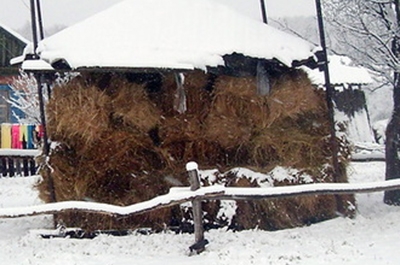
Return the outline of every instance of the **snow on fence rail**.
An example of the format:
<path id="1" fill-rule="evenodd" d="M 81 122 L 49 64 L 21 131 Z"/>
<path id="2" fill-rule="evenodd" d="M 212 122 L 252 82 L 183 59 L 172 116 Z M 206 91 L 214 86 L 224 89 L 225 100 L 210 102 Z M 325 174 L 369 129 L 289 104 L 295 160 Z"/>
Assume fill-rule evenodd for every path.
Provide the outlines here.
<path id="1" fill-rule="evenodd" d="M 204 187 L 192 192 L 189 187 L 172 188 L 168 194 L 162 195 L 146 201 L 127 206 L 119 206 L 102 203 L 79 201 L 65 201 L 24 207 L 0 208 L 0 218 L 13 218 L 46 214 L 50 214 L 72 210 L 116 216 L 123 216 L 143 213 L 149 211 L 177 205 L 195 200 L 199 200 L 203 201 L 210 200 L 248 200 L 271 199 L 301 196 L 316 195 L 341 194 L 366 193 L 400 189 L 400 179 L 385 181 L 353 184 L 347 183 L 326 184 L 322 183 L 316 184 L 307 184 L 266 188 L 244 188 L 217 186 Z"/>
<path id="2" fill-rule="evenodd" d="M 13 218 L 46 214 L 54 214 L 66 211 L 78 211 L 116 216 L 123 216 L 142 213 L 154 210 L 173 206 L 188 202 L 192 202 L 195 227 L 195 243 L 189 248 L 197 253 L 203 252 L 205 246 L 208 242 L 204 237 L 201 215 L 201 201 L 214 200 L 250 200 L 271 199 L 301 196 L 318 195 L 366 193 L 400 189 L 400 179 L 377 182 L 361 183 L 325 183 L 309 184 L 263 188 L 245 188 L 218 186 L 200 187 L 197 164 L 193 162 L 187 164 L 188 175 L 190 179 L 191 187 L 187 187 L 171 188 L 168 194 L 162 195 L 146 201 L 127 206 L 119 206 L 101 203 L 78 201 L 65 201 L 32 206 L 8 208 L 0 208 L 0 218 Z"/>
<path id="3" fill-rule="evenodd" d="M 6 176 L 10 177 L 19 176 L 31 176 L 36 174 L 37 167 L 35 162 L 35 158 L 40 152 L 39 150 L 23 149 L 0 149 L 0 176 L 6 177 Z"/>

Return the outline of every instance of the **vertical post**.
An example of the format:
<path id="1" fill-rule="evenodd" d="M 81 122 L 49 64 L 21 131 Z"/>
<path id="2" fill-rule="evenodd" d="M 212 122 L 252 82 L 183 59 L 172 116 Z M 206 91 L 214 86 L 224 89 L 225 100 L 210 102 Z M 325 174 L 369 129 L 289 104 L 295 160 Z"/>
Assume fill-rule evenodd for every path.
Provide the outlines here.
<path id="1" fill-rule="evenodd" d="M 38 45 L 37 32 L 36 12 L 35 4 L 35 0 L 30 0 L 30 5 L 31 21 L 33 46 L 33 52 L 36 58 L 36 50 Z"/>
<path id="2" fill-rule="evenodd" d="M 204 237 L 204 231 L 202 217 L 202 212 L 201 201 L 194 199 L 192 202 L 193 219 L 194 225 L 195 243 L 191 246 L 189 248 L 191 252 L 195 252 L 198 254 L 205 250 L 205 246 L 208 242 Z M 190 188 L 191 191 L 197 191 L 200 187 L 200 182 L 198 174 L 198 164 L 194 162 L 190 162 L 185 166 L 189 176 L 189 180 L 191 185 Z"/>
<path id="3" fill-rule="evenodd" d="M 260 0 L 261 12 L 262 17 L 263 21 L 263 23 L 268 24 L 267 16 L 267 12 L 265 2 L 265 0 Z"/>
<path id="4" fill-rule="evenodd" d="M 320 43 L 323 50 L 322 56 L 326 91 L 326 99 L 328 110 L 329 120 L 331 124 L 330 133 L 330 138 L 332 153 L 333 177 L 334 182 L 340 182 L 340 172 L 338 158 L 338 144 L 336 139 L 336 135 L 334 115 L 334 110 L 333 99 L 334 89 L 331 84 L 329 72 L 329 65 L 327 51 L 323 18 L 322 12 L 321 1 L 320 0 L 316 0 L 316 5 L 318 25 L 320 38 Z M 336 195 L 336 199 L 338 206 L 338 211 L 343 213 L 344 209 L 343 208 L 344 206 L 340 198 Z"/>
<path id="5" fill-rule="evenodd" d="M 15 176 L 15 172 L 14 161 L 12 157 L 8 157 L 8 165 L 9 173 L 9 177 L 13 177 Z"/>
<path id="6" fill-rule="evenodd" d="M 39 105 L 40 109 L 40 113 L 41 123 L 43 127 L 43 135 L 42 139 L 43 145 L 43 153 L 47 158 L 50 150 L 49 145 L 47 131 L 45 112 L 44 106 L 43 87 L 45 84 L 45 79 L 43 74 L 39 74 L 39 76 L 37 76 L 38 88 Z M 48 187 L 50 195 L 50 202 L 56 202 L 56 198 L 53 180 L 51 176 L 49 167 L 46 164 L 44 168 L 46 172 L 48 180 Z"/>
<path id="7" fill-rule="evenodd" d="M 336 139 L 336 135 L 334 119 L 333 94 L 334 93 L 333 88 L 330 81 L 329 69 L 327 51 L 326 44 L 324 26 L 323 21 L 321 4 L 320 0 L 316 0 L 317 14 L 321 45 L 323 49 L 323 64 L 325 81 L 326 93 L 326 98 L 329 114 L 329 119 L 331 123 L 331 137 L 332 155 L 334 172 L 336 178 L 339 171 L 338 158 L 338 148 Z"/>
<path id="8" fill-rule="evenodd" d="M 41 7 L 40 0 L 36 0 L 36 7 L 38 19 L 39 32 L 40 40 L 43 40 L 44 38 L 44 33 L 42 17 Z"/>

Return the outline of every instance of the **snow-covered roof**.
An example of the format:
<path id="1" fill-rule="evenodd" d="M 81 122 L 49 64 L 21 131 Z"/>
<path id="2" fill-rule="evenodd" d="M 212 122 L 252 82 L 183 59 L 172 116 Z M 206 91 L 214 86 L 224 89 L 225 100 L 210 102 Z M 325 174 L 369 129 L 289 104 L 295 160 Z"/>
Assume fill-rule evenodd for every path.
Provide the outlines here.
<path id="1" fill-rule="evenodd" d="M 367 69 L 359 66 L 355 66 L 350 58 L 343 56 L 331 55 L 333 56 L 329 56 L 329 68 L 330 78 L 331 84 L 338 85 L 361 84 L 369 84 L 373 82 L 372 78 Z M 310 78 L 313 84 L 318 85 L 325 85 L 324 73 L 317 69 L 311 70 L 308 68 L 304 67 Z"/>
<path id="2" fill-rule="evenodd" d="M 226 6 L 210 0 L 126 0 L 115 5 L 110 8 L 41 41 L 37 51 L 41 58 L 53 65 L 57 62 L 63 62 L 69 65 L 72 69 L 87 68 L 141 68 L 204 69 L 208 66 L 213 67 L 224 65 L 223 56 L 237 53 L 250 57 L 270 60 L 275 59 L 287 66 L 291 66 L 296 61 L 302 61 L 314 56 L 315 47 L 310 43 L 240 14 Z"/>
<path id="3" fill-rule="evenodd" d="M 21 35 L 15 31 L 8 27 L 4 24 L 0 22 L 0 28 L 2 28 L 9 33 L 22 42 L 26 44 L 30 43 L 29 42 L 28 40 Z"/>

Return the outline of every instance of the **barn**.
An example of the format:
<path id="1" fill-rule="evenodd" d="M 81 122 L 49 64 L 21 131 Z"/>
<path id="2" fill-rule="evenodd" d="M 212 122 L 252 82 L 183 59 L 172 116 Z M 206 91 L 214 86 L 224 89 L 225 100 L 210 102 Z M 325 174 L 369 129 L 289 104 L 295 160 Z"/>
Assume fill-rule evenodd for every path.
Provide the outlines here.
<path id="1" fill-rule="evenodd" d="M 200 165 L 203 185 L 218 185 L 251 187 L 289 185 L 320 182 L 347 181 L 345 170 L 348 154 L 347 141 L 340 140 L 340 179 L 333 180 L 328 113 L 323 91 L 314 88 L 306 73 L 297 67 L 304 65 L 314 68 L 318 63 L 316 54 L 319 48 L 307 42 L 239 14 L 227 7 L 207 0 L 127 0 L 41 41 L 36 51 L 41 60 L 23 62 L 24 68 L 39 74 L 44 61 L 47 66 L 42 69 L 47 72 L 50 66 L 56 71 L 67 73 L 67 77 L 53 85 L 50 100 L 46 107 L 47 131 L 51 144 L 50 156 L 44 160 L 51 170 L 43 170 L 43 182 L 38 186 L 44 201 L 84 200 L 126 205 L 146 200 L 167 192 L 170 187 L 188 185 L 184 164 L 194 160 Z M 313 196 L 313 197 L 255 202 L 247 201 L 231 204 L 223 202 L 206 202 L 203 207 L 207 228 L 227 226 L 236 229 L 256 228 L 273 230 L 308 224 L 335 217 L 339 208 L 346 214 L 354 210 L 353 196 Z M 69 226 L 78 226 L 86 230 L 107 229 L 133 229 L 139 227 L 151 227 L 157 230 L 175 226 L 184 231 L 191 223 L 191 209 L 183 205 L 123 219 L 71 212 L 56 216 Z M 227 205 L 235 212 L 228 219 Z"/>

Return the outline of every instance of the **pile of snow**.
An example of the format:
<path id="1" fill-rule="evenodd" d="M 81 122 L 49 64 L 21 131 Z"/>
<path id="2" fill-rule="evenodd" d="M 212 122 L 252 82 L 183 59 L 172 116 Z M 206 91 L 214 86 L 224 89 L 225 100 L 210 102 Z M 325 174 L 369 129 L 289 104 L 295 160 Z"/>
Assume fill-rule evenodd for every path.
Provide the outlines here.
<path id="1" fill-rule="evenodd" d="M 362 264 L 376 265 L 387 264 L 397 264 L 400 257 L 397 244 L 400 228 L 400 208 L 388 206 L 382 203 L 383 192 L 356 195 L 358 210 L 356 219 L 339 218 L 306 227 L 272 232 L 254 230 L 239 232 L 227 231 L 223 229 L 210 231 L 204 235 L 211 242 L 201 255 L 189 256 L 188 248 L 194 241 L 194 234 L 176 234 L 168 232 L 149 235 L 134 234 L 123 237 L 116 237 L 103 235 L 93 239 L 42 239 L 38 234 L 47 228 L 51 228 L 51 220 L 49 216 L 12 219 L 0 219 L 0 250 L 1 264 L 8 265 L 18 264 L 25 265 L 31 264 L 36 265 L 62 265 L 77 264 L 81 265 L 108 264 L 128 265 L 133 263 L 142 264 L 270 264 L 278 265 L 289 264 L 323 265 Z M 40 203 L 36 192 L 32 187 L 38 177 L 28 178 L 0 179 L 0 207 L 26 206 Z M 379 162 L 369 163 L 351 163 L 348 171 L 351 183 L 378 181 L 384 180 L 384 162 Z"/>
<path id="2" fill-rule="evenodd" d="M 275 59 L 288 66 L 292 66 L 293 61 L 301 61 L 314 56 L 315 46 L 303 40 L 245 16 L 228 7 L 215 1 L 205 0 L 126 0 L 56 34 L 44 40 L 39 43 L 38 52 L 41 58 L 51 64 L 61 61 L 68 64 L 72 69 L 101 67 L 108 68 L 145 68 L 204 69 L 208 66 L 214 67 L 224 65 L 223 56 L 237 53 L 256 58 Z"/>
<path id="3" fill-rule="evenodd" d="M 333 55 L 328 57 L 329 63 L 329 71 L 331 84 L 336 85 L 345 85 L 343 86 L 354 84 L 369 84 L 373 82 L 373 80 L 367 69 L 362 67 L 354 65 L 349 57 Z M 325 84 L 324 72 L 317 69 L 311 70 L 305 67 L 303 69 L 306 71 L 313 84 L 321 86 Z"/>

